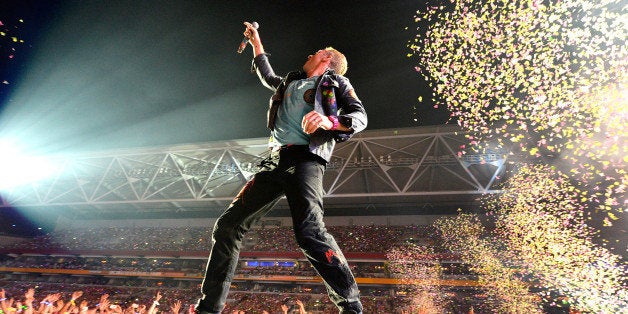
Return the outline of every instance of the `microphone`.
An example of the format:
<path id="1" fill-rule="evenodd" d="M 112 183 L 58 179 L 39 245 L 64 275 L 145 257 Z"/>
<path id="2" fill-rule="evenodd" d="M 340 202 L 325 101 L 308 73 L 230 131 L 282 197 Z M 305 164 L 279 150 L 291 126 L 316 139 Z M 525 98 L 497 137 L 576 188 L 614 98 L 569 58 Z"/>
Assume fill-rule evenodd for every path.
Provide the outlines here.
<path id="1" fill-rule="evenodd" d="M 242 53 L 242 52 L 245 48 L 247 44 L 251 40 L 247 37 L 244 37 L 239 46 L 237 53 Z M 251 23 L 254 29 L 258 29 L 259 25 L 258 23 L 254 21 L 254 22 Z"/>

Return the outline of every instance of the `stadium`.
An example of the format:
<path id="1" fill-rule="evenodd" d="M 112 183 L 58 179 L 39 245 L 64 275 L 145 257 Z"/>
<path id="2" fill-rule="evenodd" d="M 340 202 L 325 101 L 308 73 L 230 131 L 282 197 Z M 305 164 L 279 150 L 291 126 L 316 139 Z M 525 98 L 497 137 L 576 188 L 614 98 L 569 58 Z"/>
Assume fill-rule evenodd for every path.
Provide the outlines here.
<path id="1" fill-rule="evenodd" d="M 623 313 L 628 306 L 626 255 L 627 112 L 626 77 L 628 73 L 626 7 L 619 1 L 348 1 L 135 1 L 9 0 L 0 2 L 0 288 L 0 313 L 216 313 L 218 305 L 201 304 L 210 268 L 207 256 L 227 246 L 217 235 L 241 245 L 227 260 L 236 270 L 213 282 L 228 292 L 224 313 L 360 313 Z M 288 162 L 308 170 L 302 174 L 290 168 L 257 191 L 253 209 L 240 205 L 260 172 L 277 174 Z M 353 275 L 347 289 L 332 287 L 329 266 Z M 236 205 L 245 224 L 220 224 Z M 303 212 L 316 232 L 303 236 Z M 271 197 L 258 191 L 288 195 L 256 207 Z M 312 257 L 312 244 L 325 248 Z M 268 132 L 279 145 L 269 145 Z"/>
<path id="2" fill-rule="evenodd" d="M 163 296 L 163 305 L 182 300 L 184 307 L 194 302 L 211 243 L 211 230 L 216 218 L 251 174 L 251 167 L 260 161 L 267 152 L 265 139 L 246 140 L 104 152 L 69 157 L 53 161 L 64 166 L 48 180 L 16 190 L 3 199 L 3 207 L 18 203 L 32 225 L 49 225 L 48 232 L 30 239 L 3 236 L 3 286 L 15 286 L 6 294 L 19 295 L 27 283 L 38 286 L 37 294 L 82 291 L 96 304 L 102 293 L 108 293 L 112 304 L 127 306 L 134 303 L 150 305 L 158 290 Z M 436 284 L 462 307 L 482 309 L 465 296 L 479 293 L 477 280 L 455 254 L 438 246 L 439 239 L 431 226 L 432 222 L 444 215 L 455 215 L 459 209 L 473 210 L 480 195 L 497 192 L 497 178 L 504 175 L 509 163 L 498 154 L 457 156 L 458 148 L 464 140 L 454 126 L 367 131 L 337 148 L 326 178 L 326 222 L 328 230 L 337 238 L 358 278 L 368 309 L 373 312 L 392 313 L 397 309 L 395 300 L 405 298 L 403 279 L 387 270 L 387 254 L 394 247 L 408 242 L 433 248 L 425 261 L 443 266 L 443 274 Z M 303 301 L 310 313 L 332 313 L 336 309 L 326 298 L 323 284 L 296 245 L 286 204 L 280 203 L 272 213 L 258 222 L 246 238 L 233 288 L 230 307 L 250 313 L 279 310 L 284 303 L 293 306 L 296 299 Z M 4 225 L 3 230 L 26 227 L 15 225 Z"/>

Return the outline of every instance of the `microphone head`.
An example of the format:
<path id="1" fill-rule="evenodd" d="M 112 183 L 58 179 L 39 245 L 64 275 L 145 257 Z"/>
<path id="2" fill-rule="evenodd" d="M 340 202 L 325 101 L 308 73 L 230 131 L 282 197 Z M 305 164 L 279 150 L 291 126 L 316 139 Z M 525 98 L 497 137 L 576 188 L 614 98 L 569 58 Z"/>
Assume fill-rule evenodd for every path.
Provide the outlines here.
<path id="1" fill-rule="evenodd" d="M 259 28 L 259 24 L 256 22 L 254 21 L 250 24 L 254 27 L 253 28 L 257 29 Z"/>

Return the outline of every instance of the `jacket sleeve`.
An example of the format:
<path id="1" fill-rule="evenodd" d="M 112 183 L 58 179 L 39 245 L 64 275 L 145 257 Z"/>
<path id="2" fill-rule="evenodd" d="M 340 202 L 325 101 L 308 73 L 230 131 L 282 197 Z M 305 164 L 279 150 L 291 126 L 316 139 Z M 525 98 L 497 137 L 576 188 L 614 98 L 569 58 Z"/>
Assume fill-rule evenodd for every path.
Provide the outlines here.
<path id="1" fill-rule="evenodd" d="M 258 77 L 264 86 L 274 91 L 278 88 L 282 81 L 283 77 L 276 75 L 269 62 L 268 58 L 269 54 L 264 53 L 255 57 L 253 60 L 252 68 L 256 73 Z"/>
<path id="2" fill-rule="evenodd" d="M 335 137 L 337 141 L 341 142 L 347 140 L 355 134 L 365 129 L 367 125 L 368 121 L 367 115 L 361 101 L 357 96 L 353 87 L 347 78 L 342 76 L 338 76 L 338 82 L 339 82 L 337 99 L 338 103 L 338 118 L 340 123 L 351 129 L 351 132 L 339 132 Z"/>

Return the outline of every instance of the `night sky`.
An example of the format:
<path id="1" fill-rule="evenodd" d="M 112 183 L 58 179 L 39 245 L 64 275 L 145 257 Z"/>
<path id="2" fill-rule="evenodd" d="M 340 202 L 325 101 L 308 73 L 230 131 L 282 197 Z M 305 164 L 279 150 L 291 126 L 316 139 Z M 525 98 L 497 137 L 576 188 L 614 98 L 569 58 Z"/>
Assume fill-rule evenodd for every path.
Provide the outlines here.
<path id="1" fill-rule="evenodd" d="M 417 33 L 413 17 L 421 2 L 412 1 L 155 1 L 151 0 L 105 1 L 2 1 L 0 14 L 7 36 L 2 37 L 2 67 L 0 77 L 1 98 L 0 131 L 2 137 L 9 137 L 33 149 L 51 153 L 140 147 L 264 137 L 269 134 L 265 127 L 266 110 L 271 91 L 263 87 L 250 71 L 252 52 L 250 46 L 241 54 L 236 53 L 244 28 L 243 21 L 258 21 L 262 40 L 277 74 L 300 69 L 308 54 L 330 45 L 346 54 L 349 63 L 347 74 L 369 114 L 369 130 L 443 124 L 449 115 L 444 109 L 435 109 L 430 102 L 431 93 L 424 80 L 414 69 L 418 61 L 408 55 L 407 43 Z M 24 43 L 11 43 L 10 35 L 23 39 Z"/>

